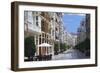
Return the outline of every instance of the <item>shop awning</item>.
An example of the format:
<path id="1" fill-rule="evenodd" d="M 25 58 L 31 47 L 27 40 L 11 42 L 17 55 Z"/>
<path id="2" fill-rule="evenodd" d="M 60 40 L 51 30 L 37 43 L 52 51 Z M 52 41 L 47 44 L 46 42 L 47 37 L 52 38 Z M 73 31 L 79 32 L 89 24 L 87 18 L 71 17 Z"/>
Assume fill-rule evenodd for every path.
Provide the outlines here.
<path id="1" fill-rule="evenodd" d="M 42 47 L 50 47 L 53 46 L 47 43 L 43 43 L 37 46 Z"/>

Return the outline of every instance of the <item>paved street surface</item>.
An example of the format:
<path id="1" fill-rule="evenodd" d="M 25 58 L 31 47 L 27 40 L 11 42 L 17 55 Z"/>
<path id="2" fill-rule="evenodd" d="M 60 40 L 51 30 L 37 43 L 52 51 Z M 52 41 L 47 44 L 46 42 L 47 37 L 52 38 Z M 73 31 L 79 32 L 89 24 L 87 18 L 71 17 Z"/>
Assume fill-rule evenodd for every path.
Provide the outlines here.
<path id="1" fill-rule="evenodd" d="M 54 56 L 53 57 L 52 61 L 53 60 L 59 60 L 72 59 L 82 59 L 87 58 L 84 53 L 80 52 L 79 50 L 73 49 L 67 49 L 69 50 L 65 51 L 64 52 Z"/>

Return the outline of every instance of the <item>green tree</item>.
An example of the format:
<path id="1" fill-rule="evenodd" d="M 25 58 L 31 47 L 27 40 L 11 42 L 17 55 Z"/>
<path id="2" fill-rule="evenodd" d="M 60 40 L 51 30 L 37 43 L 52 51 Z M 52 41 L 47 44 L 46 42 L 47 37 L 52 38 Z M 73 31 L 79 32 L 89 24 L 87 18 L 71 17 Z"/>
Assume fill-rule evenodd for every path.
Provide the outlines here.
<path id="1" fill-rule="evenodd" d="M 36 50 L 36 47 L 34 41 L 34 37 L 32 36 L 25 38 L 24 46 L 25 48 L 24 49 L 24 53 L 25 57 L 28 57 L 28 59 L 32 58 L 35 54 Z"/>
<path id="2" fill-rule="evenodd" d="M 67 47 L 68 46 L 64 43 L 60 43 L 60 48 L 61 52 L 65 51 Z"/>
<path id="3" fill-rule="evenodd" d="M 59 44 L 58 43 L 54 43 L 54 50 L 55 54 L 58 54 L 59 50 Z"/>
<path id="4" fill-rule="evenodd" d="M 86 38 L 84 41 L 76 45 L 74 48 L 78 49 L 83 52 L 88 51 L 86 50 L 90 50 L 90 39 Z"/>

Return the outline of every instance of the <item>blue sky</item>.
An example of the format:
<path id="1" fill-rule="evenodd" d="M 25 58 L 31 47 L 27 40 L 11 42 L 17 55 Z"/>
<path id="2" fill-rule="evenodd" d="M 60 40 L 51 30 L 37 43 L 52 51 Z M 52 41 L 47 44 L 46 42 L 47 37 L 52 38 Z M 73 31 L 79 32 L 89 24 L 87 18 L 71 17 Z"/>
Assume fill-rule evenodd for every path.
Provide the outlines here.
<path id="1" fill-rule="evenodd" d="M 64 13 L 63 17 L 63 21 L 64 27 L 67 29 L 65 30 L 69 32 L 72 33 L 70 32 L 76 33 L 77 31 L 78 26 L 79 28 L 80 22 L 85 16 L 85 14 L 76 14 L 72 13 L 74 14 L 70 13 Z"/>

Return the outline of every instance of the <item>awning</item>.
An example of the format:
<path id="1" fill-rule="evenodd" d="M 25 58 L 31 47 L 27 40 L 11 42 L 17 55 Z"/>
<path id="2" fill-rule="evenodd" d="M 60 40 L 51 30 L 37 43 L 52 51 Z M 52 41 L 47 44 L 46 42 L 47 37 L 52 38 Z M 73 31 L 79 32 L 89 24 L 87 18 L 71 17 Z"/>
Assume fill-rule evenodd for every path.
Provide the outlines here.
<path id="1" fill-rule="evenodd" d="M 53 46 L 47 43 L 43 43 L 37 46 L 42 47 L 50 47 Z"/>

